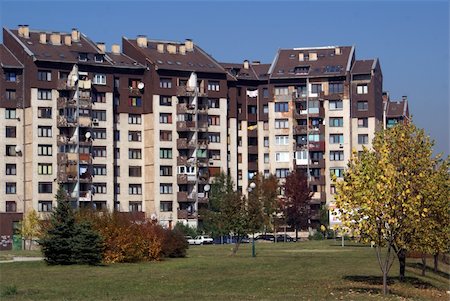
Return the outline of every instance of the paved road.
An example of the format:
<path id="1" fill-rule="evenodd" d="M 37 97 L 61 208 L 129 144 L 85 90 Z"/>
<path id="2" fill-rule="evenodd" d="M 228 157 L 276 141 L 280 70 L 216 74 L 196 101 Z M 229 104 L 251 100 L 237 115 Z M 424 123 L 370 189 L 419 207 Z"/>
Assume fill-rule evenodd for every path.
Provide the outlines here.
<path id="1" fill-rule="evenodd" d="M 0 261 L 0 263 L 4 263 L 19 262 L 36 261 L 40 261 L 45 259 L 42 257 L 24 257 L 16 256 L 15 258 L 14 256 L 12 260 L 10 260 Z"/>

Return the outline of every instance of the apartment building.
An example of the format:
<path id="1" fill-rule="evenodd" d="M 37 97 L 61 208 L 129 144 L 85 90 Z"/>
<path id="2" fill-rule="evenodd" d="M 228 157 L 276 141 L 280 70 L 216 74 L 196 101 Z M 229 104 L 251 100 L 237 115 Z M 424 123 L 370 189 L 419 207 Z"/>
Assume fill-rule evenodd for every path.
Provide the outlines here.
<path id="1" fill-rule="evenodd" d="M 93 41 L 75 28 L 66 33 L 32 30 L 25 24 L 15 29 L 3 28 L 3 43 L 0 47 L 2 75 L 0 79 L 0 126 L 3 136 L 0 142 L 4 160 L 0 165 L 0 195 L 1 235 L 11 236 L 23 214 L 33 208 L 43 216 L 55 207 L 54 198 L 58 185 L 62 185 L 74 207 L 86 207 L 135 213 L 156 219 L 164 226 L 171 227 L 178 221 L 194 226 L 201 224 L 199 210 L 207 204 L 209 184 L 221 171 L 231 174 L 238 190 L 245 193 L 255 173 L 274 174 L 282 181 L 293 169 L 301 169 L 307 172 L 314 196 L 310 206 L 314 213 L 312 224 L 317 223 L 319 208 L 325 204 L 332 204 L 334 189 L 330 174 L 341 177 L 352 149 L 360 150 L 370 144 L 376 130 L 399 121 L 409 114 L 407 100 L 392 103 L 382 89 L 382 72 L 378 59 L 357 60 L 354 47 L 344 46 L 280 49 L 271 64 L 246 60 L 242 63 L 219 63 L 188 38 L 182 42 L 148 39 L 144 34 L 134 38 L 122 38 L 122 49 L 117 43 L 107 52 L 104 43 Z"/>

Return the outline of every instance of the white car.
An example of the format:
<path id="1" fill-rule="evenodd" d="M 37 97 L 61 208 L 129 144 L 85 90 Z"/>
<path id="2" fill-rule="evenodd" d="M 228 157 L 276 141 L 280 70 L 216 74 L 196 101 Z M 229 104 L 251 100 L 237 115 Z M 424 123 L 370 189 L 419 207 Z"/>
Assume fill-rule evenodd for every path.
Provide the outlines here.
<path id="1" fill-rule="evenodd" d="M 185 236 L 185 238 L 189 245 L 194 245 L 195 243 L 194 239 L 190 236 Z"/>
<path id="2" fill-rule="evenodd" d="M 209 244 L 213 244 L 213 240 L 210 236 L 204 235 L 200 235 L 202 236 L 198 236 L 193 240 L 193 244 L 198 245 Z"/>

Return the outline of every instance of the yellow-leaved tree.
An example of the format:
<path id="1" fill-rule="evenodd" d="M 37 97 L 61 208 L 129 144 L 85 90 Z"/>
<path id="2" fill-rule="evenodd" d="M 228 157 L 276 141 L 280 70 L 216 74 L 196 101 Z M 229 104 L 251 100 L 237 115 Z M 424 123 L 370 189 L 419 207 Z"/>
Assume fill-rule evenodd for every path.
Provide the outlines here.
<path id="1" fill-rule="evenodd" d="M 432 148 L 433 144 L 423 130 L 416 128 L 412 122 L 405 122 L 397 125 L 392 128 L 378 132 L 373 141 L 373 150 L 366 149 L 358 154 L 354 152 L 346 170 L 343 181 L 337 181 L 335 199 L 343 226 L 349 228 L 362 242 L 375 242 L 377 258 L 383 275 L 383 293 L 387 295 L 387 276 L 396 256 L 399 260 L 400 266 L 400 280 L 404 280 L 406 252 L 410 250 L 427 250 L 440 244 L 427 238 L 432 236 L 446 239 L 448 233 L 444 233 L 449 223 L 448 202 L 448 185 L 439 184 L 436 180 L 440 176 L 445 183 L 444 166 L 448 164 L 448 158 L 444 163 L 432 154 Z M 433 226 L 436 218 L 436 223 L 442 222 L 440 227 Z M 448 170 L 445 170 L 447 178 L 448 182 Z M 440 170 L 441 176 L 437 175 Z"/>
<path id="2" fill-rule="evenodd" d="M 28 241 L 28 249 L 31 250 L 33 240 L 40 238 L 41 234 L 42 234 L 39 217 L 36 211 L 33 209 L 27 213 L 21 224 L 21 234 L 26 246 Z"/>

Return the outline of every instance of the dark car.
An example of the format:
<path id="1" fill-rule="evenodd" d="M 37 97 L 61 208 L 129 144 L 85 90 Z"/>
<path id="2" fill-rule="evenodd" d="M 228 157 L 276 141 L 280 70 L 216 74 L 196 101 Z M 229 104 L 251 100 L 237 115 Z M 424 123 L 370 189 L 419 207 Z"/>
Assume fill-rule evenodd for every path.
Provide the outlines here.
<path id="1" fill-rule="evenodd" d="M 272 243 L 275 239 L 275 236 L 271 234 L 262 234 L 257 236 L 256 235 L 255 240 L 260 241 L 272 241 Z"/>
<path id="2" fill-rule="evenodd" d="M 292 242 L 295 240 L 292 237 L 286 234 L 287 235 L 282 234 L 278 234 L 280 235 L 277 235 L 277 242 Z"/>

